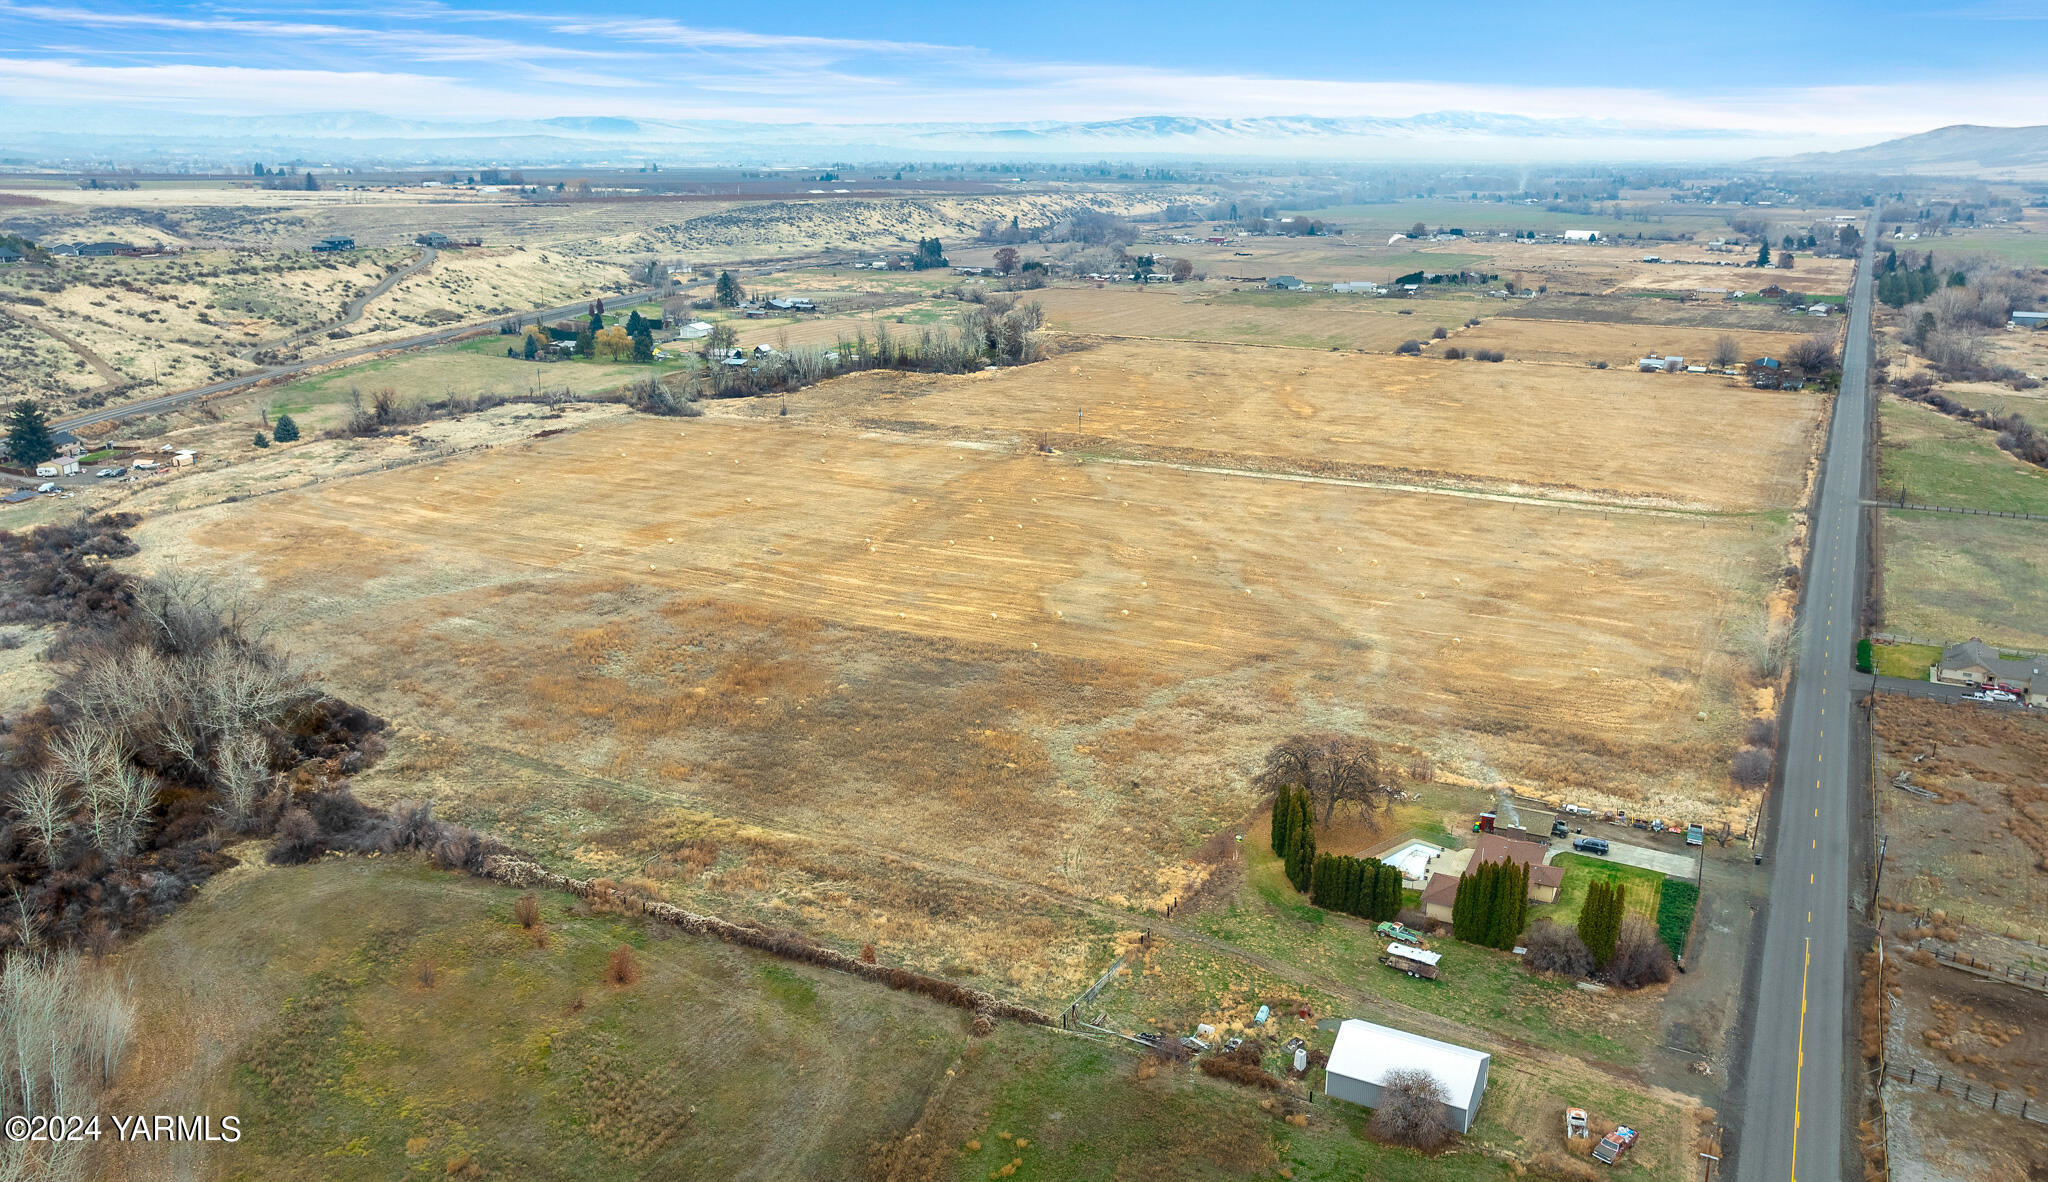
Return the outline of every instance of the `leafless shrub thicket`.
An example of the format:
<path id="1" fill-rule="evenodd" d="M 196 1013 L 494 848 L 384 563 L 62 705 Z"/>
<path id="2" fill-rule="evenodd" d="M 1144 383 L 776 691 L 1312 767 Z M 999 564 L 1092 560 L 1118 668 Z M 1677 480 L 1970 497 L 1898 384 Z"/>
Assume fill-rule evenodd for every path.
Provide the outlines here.
<path id="1" fill-rule="evenodd" d="M 1731 759 L 1730 770 L 1731 779 L 1740 786 L 1753 789 L 1766 787 L 1770 780 L 1773 764 L 1773 757 L 1770 749 L 1759 747 L 1745 747 L 1738 750 Z"/>
<path id="2" fill-rule="evenodd" d="M 199 580 L 177 574 L 135 581 L 86 559 L 133 551 L 121 529 L 134 519 L 83 520 L 0 538 L 0 601 L 34 619 L 62 622 L 64 630 L 50 648 L 73 667 L 43 705 L 0 724 L 0 876 L 14 903 L 0 917 L 0 944 L 63 946 L 85 940 L 99 946 L 168 912 L 197 884 L 230 863 L 218 851 L 229 833 L 269 833 L 293 802 L 283 774 L 294 773 L 307 800 L 320 806 L 333 778 L 351 773 L 382 752 L 381 722 L 355 707 L 321 696 L 268 641 L 252 610 Z"/>
<path id="3" fill-rule="evenodd" d="M 0 1111 L 14 1116 L 92 1116 L 97 1095 L 110 1083 L 131 1043 L 136 1012 L 122 989 L 104 974 L 87 976 L 74 954 L 21 953 L 9 957 L 0 972 Z M 57 1180 L 83 1177 L 82 1142 L 35 1143 L 11 1138 L 0 1144 L 0 1178 Z"/>
<path id="4" fill-rule="evenodd" d="M 1670 950 L 1660 937 L 1653 922 L 1640 914 L 1630 914 L 1624 919 L 1616 939 L 1615 952 L 1604 970 L 1616 985 L 1632 989 L 1671 981 L 1676 970 Z"/>
<path id="5" fill-rule="evenodd" d="M 1595 966 L 1593 956 L 1576 931 L 1545 919 L 1526 932 L 1523 942 L 1526 949 L 1525 962 L 1532 970 L 1581 977 L 1589 976 Z"/>
<path id="6" fill-rule="evenodd" d="M 827 349 L 797 348 L 755 357 L 746 366 L 711 365 L 704 379 L 706 396 L 721 398 L 791 392 L 843 374 L 876 369 L 958 374 L 990 365 L 1024 365 L 1044 358 L 1043 346 L 1037 332 L 1044 318 L 1037 301 L 1020 301 L 1013 295 L 989 293 L 963 323 L 953 330 L 925 328 L 916 336 L 890 332 L 886 322 L 876 322 L 872 338 L 863 330 Z"/>
<path id="7" fill-rule="evenodd" d="M 1447 1097 L 1440 1083 L 1429 1072 L 1413 1069 L 1401 1069 L 1389 1072 L 1381 1086 L 1381 1103 L 1374 1111 L 1369 1126 L 1373 1135 L 1383 1142 L 1428 1151 L 1439 1149 L 1450 1140 L 1451 1132 L 1445 1107 Z"/>

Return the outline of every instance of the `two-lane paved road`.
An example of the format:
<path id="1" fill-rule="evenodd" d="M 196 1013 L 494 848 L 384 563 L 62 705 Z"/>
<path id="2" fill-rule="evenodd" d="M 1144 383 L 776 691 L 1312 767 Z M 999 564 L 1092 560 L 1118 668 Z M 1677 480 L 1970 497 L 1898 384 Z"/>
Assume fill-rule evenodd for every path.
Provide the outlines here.
<path id="1" fill-rule="evenodd" d="M 1774 827 L 1761 848 L 1771 867 L 1771 890 L 1756 991 L 1746 1017 L 1751 1031 L 1737 1093 L 1744 1110 L 1733 1164 L 1738 1182 L 1840 1182 L 1850 1164 L 1843 1157 L 1844 1132 L 1855 1123 L 1845 1085 L 1851 877 L 1861 871 L 1854 863 L 1852 784 L 1861 784 L 1861 767 L 1852 760 L 1853 693 L 1869 682 L 1852 671 L 1860 614 L 1861 503 L 1870 405 L 1867 381 L 1875 227 L 1867 225 L 1864 251 L 1852 292 L 1840 395 L 1836 401 L 1812 529 L 1806 589 L 1795 634 L 1795 670 L 1783 733 L 1782 783 Z"/>
<path id="2" fill-rule="evenodd" d="M 55 429 L 72 430 L 121 419 L 161 412 L 199 399 L 337 363 L 444 343 L 482 330 L 490 322 L 466 324 L 286 364 L 265 367 L 243 375 L 159 397 L 100 409 L 53 423 Z M 546 321 L 583 313 L 589 300 L 580 300 L 572 304 L 520 314 Z M 654 298 L 660 293 L 652 289 L 601 296 L 609 305 L 628 305 Z"/>

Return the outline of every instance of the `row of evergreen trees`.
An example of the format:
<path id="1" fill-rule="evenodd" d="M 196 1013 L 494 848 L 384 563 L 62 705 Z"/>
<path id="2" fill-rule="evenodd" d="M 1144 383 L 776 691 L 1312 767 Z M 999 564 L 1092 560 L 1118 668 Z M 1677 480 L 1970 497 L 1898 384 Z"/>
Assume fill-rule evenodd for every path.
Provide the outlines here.
<path id="1" fill-rule="evenodd" d="M 1591 883 L 1577 923 L 1577 932 L 1591 954 L 1597 967 L 1605 967 L 1613 957 L 1626 905 L 1626 887 L 1618 882 L 1597 879 Z"/>
<path id="2" fill-rule="evenodd" d="M 1312 805 L 1310 793 L 1298 785 L 1280 787 L 1272 811 L 1270 846 L 1283 860 L 1286 876 L 1295 889 L 1308 894 L 1313 905 L 1375 920 L 1394 919 L 1402 905 L 1402 878 L 1398 869 L 1371 858 L 1362 859 L 1346 855 L 1317 854 Z"/>
<path id="3" fill-rule="evenodd" d="M 1528 903 L 1528 867 L 1515 861 L 1484 862 L 1470 871 L 1460 880 L 1453 906 L 1453 935 L 1467 942 L 1503 950 L 1512 949 L 1525 926 Z"/>
<path id="4" fill-rule="evenodd" d="M 1317 906 L 1373 920 L 1390 920 L 1396 917 L 1402 905 L 1402 878 L 1399 870 L 1374 858 L 1359 858 L 1345 855 L 1323 854 L 1315 860 L 1309 900 Z"/>
<path id="5" fill-rule="evenodd" d="M 1296 890 L 1306 892 L 1310 888 L 1317 858 L 1312 803 L 1306 788 L 1287 784 L 1279 789 L 1273 808 L 1271 838 L 1273 851 L 1282 857 L 1287 877 Z"/>

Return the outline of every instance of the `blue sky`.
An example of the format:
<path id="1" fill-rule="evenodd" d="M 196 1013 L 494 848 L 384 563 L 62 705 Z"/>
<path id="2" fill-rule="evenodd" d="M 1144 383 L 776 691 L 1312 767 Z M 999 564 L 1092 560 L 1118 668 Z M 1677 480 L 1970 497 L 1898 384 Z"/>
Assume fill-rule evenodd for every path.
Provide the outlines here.
<path id="1" fill-rule="evenodd" d="M 1950 4 L 1787 2 L 1508 4 L 1109 4 L 1059 0 L 1011 4 L 791 0 L 745 5 L 338 0 L 327 10 L 262 3 L 175 4 L 111 0 L 0 0 L 0 104 L 153 108 L 204 114 L 365 112 L 438 119 L 604 114 L 781 121 L 863 122 L 1109 119 L 1140 115 L 1407 115 L 1440 110 L 1477 110 L 1545 117 L 1595 117 L 1665 128 L 1732 128 L 1766 140 L 1837 146 L 1958 122 L 2048 123 L 2048 1 L 1964 0 Z"/>

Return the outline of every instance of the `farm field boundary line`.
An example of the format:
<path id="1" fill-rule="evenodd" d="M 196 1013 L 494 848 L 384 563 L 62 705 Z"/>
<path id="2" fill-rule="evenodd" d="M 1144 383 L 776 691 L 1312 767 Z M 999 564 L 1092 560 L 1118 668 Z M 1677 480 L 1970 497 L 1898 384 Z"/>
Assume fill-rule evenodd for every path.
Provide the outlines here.
<path id="1" fill-rule="evenodd" d="M 1619 490 L 1556 488 L 1586 494 L 1578 497 L 1497 491 L 1478 481 L 1461 481 L 1456 474 L 1344 464 L 1353 471 L 1407 472 L 1419 477 L 1442 476 L 1440 483 L 1351 475 L 1304 472 L 1281 465 L 1262 468 L 1133 454 L 1112 437 L 1039 432 L 1040 436 L 1064 450 L 1049 454 L 1071 458 L 1078 463 L 1112 463 L 1138 467 L 1167 468 L 1193 473 L 1280 480 L 1387 491 L 1456 496 L 1543 507 L 1626 512 L 1697 519 L 1716 518 L 1736 519 L 1769 514 L 1771 509 L 1722 510 L 1703 507 L 1643 504 L 1644 497 Z M 875 441 L 930 444 L 1001 452 L 1027 444 L 1018 431 L 984 430 L 981 439 L 969 439 L 964 430 L 923 421 L 862 418 L 852 424 L 867 429 L 861 437 Z M 1187 448 L 1165 448 L 1137 445 L 1144 450 L 1193 457 L 1231 459 L 1233 453 Z"/>
<path id="2" fill-rule="evenodd" d="M 2009 1093 L 1976 1083 L 1958 1073 L 1923 1070 L 1914 1065 L 1903 1067 L 1888 1063 L 1884 1068 L 1886 1079 L 1891 1082 L 1929 1089 L 1996 1111 L 2006 1116 L 2048 1125 L 2048 1107 L 2027 1096 L 2019 1097 L 2017 1110 Z"/>
<path id="3" fill-rule="evenodd" d="M 2048 521 L 2048 515 L 2032 514 L 2014 511 L 1992 510 L 1969 507 L 1945 506 L 1864 499 L 1861 503 L 1864 507 L 1899 511 L 1945 513 L 2037 521 Z"/>
<path id="4" fill-rule="evenodd" d="M 602 788 L 715 816 L 742 820 L 761 829 L 804 839 L 860 848 L 907 867 L 957 877 L 989 888 L 1038 897 L 1051 904 L 1122 927 L 1137 926 L 1241 960 L 1290 983 L 1320 990 L 1358 1011 L 1374 1010 L 1393 1014 L 1405 1022 L 1443 1036 L 1493 1044 L 1494 1048 L 1565 1067 L 1593 1062 L 1504 1036 L 1495 1031 L 1471 1027 L 1382 996 L 1367 994 L 1329 976 L 1252 951 L 1154 914 L 1122 909 L 1027 880 L 1014 878 L 972 865 L 876 845 L 870 836 L 859 838 L 808 826 L 794 825 L 766 814 L 574 770 L 522 752 L 477 742 L 469 748 L 506 765 L 573 784 Z M 1667 1095 L 1695 1104 L 1698 1099 L 1672 1092 Z M 465 778 L 465 784 L 486 785 L 494 781 Z M 1599 1064 L 1609 1069 L 1626 1070 L 1621 1064 Z"/>
<path id="5" fill-rule="evenodd" d="M 1384 491 L 1445 496 L 1539 507 L 1684 518 L 1753 516 L 1757 514 L 1626 505 L 1596 500 L 1489 492 L 1467 487 L 1427 485 L 1268 471 L 1244 468 L 1229 468 L 1125 457 L 1095 456 L 1083 461 L 1134 467 L 1165 468 L 1200 474 L 1362 488 Z"/>

